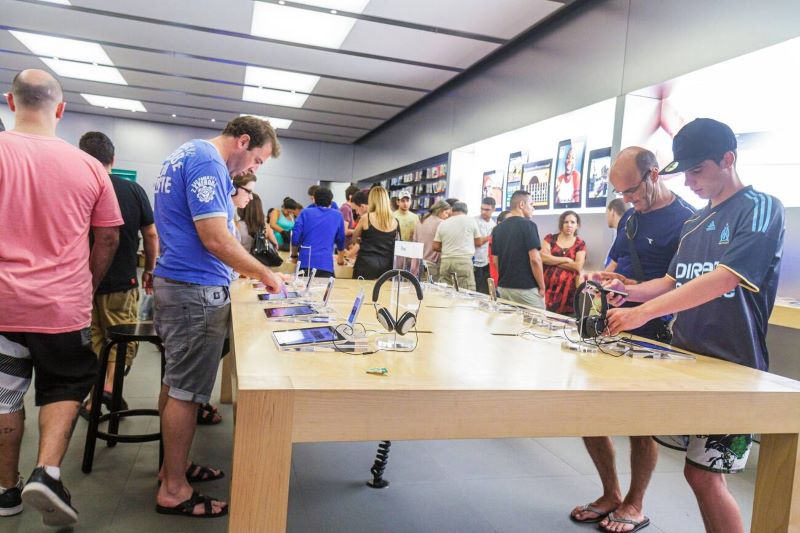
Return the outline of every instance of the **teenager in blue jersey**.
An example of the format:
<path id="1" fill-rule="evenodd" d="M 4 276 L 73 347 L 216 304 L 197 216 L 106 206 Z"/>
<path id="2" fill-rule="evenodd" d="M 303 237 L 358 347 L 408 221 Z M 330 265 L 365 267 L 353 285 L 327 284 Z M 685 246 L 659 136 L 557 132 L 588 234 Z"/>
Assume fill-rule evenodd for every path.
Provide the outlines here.
<path id="1" fill-rule="evenodd" d="M 778 199 L 743 185 L 736 170 L 737 140 L 729 126 L 711 119 L 701 118 L 686 125 L 673 139 L 674 161 L 661 170 L 661 174 L 684 172 L 686 185 L 696 194 L 710 202 L 685 224 L 678 249 L 665 276 L 642 284 L 624 285 L 618 280 L 608 281 L 608 285 L 628 292 L 628 300 L 643 302 L 639 307 L 611 309 L 608 314 L 609 334 L 614 334 L 637 327 L 656 316 L 679 313 L 673 325 L 673 344 L 677 347 L 762 370 L 768 370 L 766 338 L 768 320 L 776 297 L 784 235 L 784 208 Z M 743 532 L 743 523 L 739 507 L 727 488 L 723 474 L 741 471 L 745 466 L 752 440 L 752 435 L 692 435 L 679 438 L 687 452 L 684 473 L 696 496 L 707 531 Z M 618 296 L 608 299 L 612 305 L 620 305 L 624 300 Z"/>

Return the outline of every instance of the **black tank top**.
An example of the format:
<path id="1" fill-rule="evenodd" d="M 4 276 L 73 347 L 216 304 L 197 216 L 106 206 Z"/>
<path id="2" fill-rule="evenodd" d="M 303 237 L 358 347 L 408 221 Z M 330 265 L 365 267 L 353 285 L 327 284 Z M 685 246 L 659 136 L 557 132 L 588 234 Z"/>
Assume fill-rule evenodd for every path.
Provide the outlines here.
<path id="1" fill-rule="evenodd" d="M 394 244 L 397 238 L 399 226 L 387 232 L 382 231 L 371 225 L 367 218 L 367 228 L 361 232 L 361 242 L 353 273 L 354 278 L 361 276 L 365 279 L 377 279 L 385 272 L 393 268 Z"/>

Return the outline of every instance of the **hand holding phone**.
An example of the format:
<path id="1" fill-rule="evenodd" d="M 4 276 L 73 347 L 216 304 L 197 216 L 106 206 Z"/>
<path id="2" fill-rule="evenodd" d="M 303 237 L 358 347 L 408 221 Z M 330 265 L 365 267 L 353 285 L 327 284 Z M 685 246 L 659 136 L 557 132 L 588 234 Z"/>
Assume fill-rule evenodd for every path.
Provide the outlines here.
<path id="1" fill-rule="evenodd" d="M 629 295 L 624 284 L 618 279 L 612 279 L 604 282 L 602 286 L 603 292 L 605 293 L 608 304 L 615 307 L 621 306 L 626 300 Z"/>

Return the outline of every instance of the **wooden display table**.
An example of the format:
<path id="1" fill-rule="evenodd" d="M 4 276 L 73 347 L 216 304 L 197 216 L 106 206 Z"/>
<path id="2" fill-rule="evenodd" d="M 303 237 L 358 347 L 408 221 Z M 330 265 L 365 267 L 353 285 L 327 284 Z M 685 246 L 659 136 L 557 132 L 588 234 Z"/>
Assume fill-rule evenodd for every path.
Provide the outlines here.
<path id="1" fill-rule="evenodd" d="M 777 297 L 773 310 L 769 320 L 769 324 L 796 329 L 800 329 L 800 301 L 794 298 Z"/>
<path id="2" fill-rule="evenodd" d="M 381 352 L 367 356 L 320 352 L 278 352 L 270 336 L 271 331 L 295 326 L 267 321 L 253 289 L 243 280 L 232 284 L 234 379 L 236 410 L 229 532 L 279 533 L 286 529 L 292 442 L 497 438 L 611 435 L 762 433 L 752 524 L 753 533 L 800 531 L 800 473 L 798 466 L 800 423 L 800 382 L 703 356 L 691 361 L 638 359 L 561 351 L 561 339 L 528 340 L 515 336 L 495 336 L 490 333 L 516 333 L 523 327 L 519 315 L 500 315 L 463 307 L 466 303 L 432 291 L 426 292 L 418 328 L 434 332 L 419 335 L 419 347 L 412 353 Z M 347 312 L 359 287 L 371 294 L 371 281 L 337 280 L 332 299 L 341 312 Z M 359 319 L 373 329 L 377 329 L 373 307 L 363 306 Z M 370 367 L 388 367 L 387 377 L 364 373 Z M 389 283 L 385 285 L 381 300 L 388 304 Z"/>

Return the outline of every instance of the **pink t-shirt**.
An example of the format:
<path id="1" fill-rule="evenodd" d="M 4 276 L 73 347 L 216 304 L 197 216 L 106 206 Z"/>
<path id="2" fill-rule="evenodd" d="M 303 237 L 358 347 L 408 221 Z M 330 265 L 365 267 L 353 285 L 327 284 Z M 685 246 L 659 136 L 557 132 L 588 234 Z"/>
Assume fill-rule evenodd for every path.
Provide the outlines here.
<path id="1" fill-rule="evenodd" d="M 0 332 L 24 332 L 61 333 L 79 330 L 90 325 L 93 293 L 89 265 L 89 226 L 112 227 L 123 224 L 117 200 L 108 174 L 96 159 L 58 138 L 8 131 L 0 133 Z"/>

